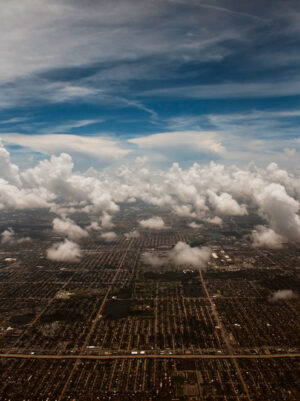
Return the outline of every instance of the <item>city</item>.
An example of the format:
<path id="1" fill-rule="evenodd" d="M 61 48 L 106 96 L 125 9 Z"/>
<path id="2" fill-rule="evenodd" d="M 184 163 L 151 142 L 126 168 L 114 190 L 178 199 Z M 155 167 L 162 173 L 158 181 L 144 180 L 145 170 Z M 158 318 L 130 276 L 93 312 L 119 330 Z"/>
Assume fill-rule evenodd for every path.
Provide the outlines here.
<path id="1" fill-rule="evenodd" d="M 298 400 L 300 395 L 298 379 L 300 367 L 299 318 L 299 299 L 295 296 L 275 297 L 280 291 L 289 290 L 297 295 L 300 283 L 299 276 L 300 250 L 292 242 L 277 250 L 254 248 L 249 242 L 248 236 L 259 218 L 252 214 L 225 218 L 222 227 L 202 222 L 200 228 L 190 228 L 188 219 L 172 215 L 167 211 L 139 203 L 124 206 L 126 212 L 115 215 L 117 237 L 109 242 L 95 232 L 80 241 L 83 254 L 81 260 L 75 263 L 52 261 L 45 257 L 47 248 L 61 237 L 51 231 L 52 213 L 46 210 L 6 211 L 1 214 L 0 231 L 12 226 L 17 236 L 36 239 L 1 245 L 0 275 L 1 301 L 1 382 L 0 397 L 4 400 L 34 399 L 47 400 L 262 400 Z M 212 253 L 206 267 L 173 264 L 168 258 L 168 254 L 180 240 L 195 247 L 199 245 L 209 247 Z M 142 229 L 133 223 L 155 215 L 161 217 L 168 224 L 165 230 Z M 87 224 L 86 214 L 77 212 L 71 216 L 80 225 Z M 165 261 L 160 266 L 148 264 L 149 253 Z M 123 234 L 138 229 L 140 235 L 129 238 Z"/>

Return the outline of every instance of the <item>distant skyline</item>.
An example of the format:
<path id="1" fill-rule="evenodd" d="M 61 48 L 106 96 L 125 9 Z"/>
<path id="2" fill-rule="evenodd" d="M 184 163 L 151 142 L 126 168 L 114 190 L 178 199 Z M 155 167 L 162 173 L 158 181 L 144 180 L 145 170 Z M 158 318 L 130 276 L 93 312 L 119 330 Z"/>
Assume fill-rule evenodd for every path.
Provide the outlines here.
<path id="1" fill-rule="evenodd" d="M 84 170 L 92 166 L 98 168 L 127 163 L 136 158 L 158 167 L 169 167 L 173 161 L 187 166 L 194 162 L 207 164 L 210 160 L 226 164 L 244 165 L 252 161 L 263 167 L 273 161 L 290 170 L 298 168 L 300 141 L 299 129 L 300 117 L 300 3 L 296 1 L 204 1 L 182 0 L 148 1 L 54 0 L 50 2 L 39 0 L 0 0 L 1 9 L 0 18 L 0 138 L 9 151 L 13 161 L 25 168 L 36 164 L 39 160 L 65 152 L 72 156 L 76 169 Z"/>

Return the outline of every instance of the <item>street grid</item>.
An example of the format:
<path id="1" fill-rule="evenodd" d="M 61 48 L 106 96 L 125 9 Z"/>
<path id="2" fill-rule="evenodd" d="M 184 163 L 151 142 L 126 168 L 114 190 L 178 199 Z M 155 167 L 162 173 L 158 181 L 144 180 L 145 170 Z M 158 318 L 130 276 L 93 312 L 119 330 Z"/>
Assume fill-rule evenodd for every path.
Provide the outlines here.
<path id="1" fill-rule="evenodd" d="M 118 240 L 107 244 L 95 234 L 82 241 L 83 258 L 78 264 L 51 262 L 44 257 L 46 249 L 60 238 L 49 235 L 28 245 L 22 243 L 16 247 L 2 247 L 0 257 L 0 367 L 1 373 L 0 400 L 143 400 L 178 399 L 183 400 L 292 401 L 300 399 L 299 379 L 300 375 L 299 298 L 277 303 L 269 302 L 275 290 L 290 289 L 299 294 L 300 280 L 300 250 L 292 244 L 282 250 L 262 250 L 251 247 L 246 236 L 252 228 L 251 215 L 227 219 L 215 238 L 216 227 L 205 224 L 201 230 L 190 230 L 184 220 L 155 209 L 171 228 L 158 232 L 142 230 L 140 238 L 126 239 L 123 234 L 134 229 L 132 222 L 151 215 L 152 211 L 140 206 L 129 211 L 116 228 Z M 210 246 L 215 254 L 204 271 L 187 265 L 179 268 L 169 264 L 158 269 L 144 265 L 142 256 L 145 250 L 163 258 L 178 241 Z M 28 211 L 5 215 L 0 222 L 0 226 L 27 227 L 23 234 L 30 235 L 31 226 L 23 221 L 39 221 L 39 231 L 49 231 L 52 216 L 46 211 Z M 85 225 L 84 216 L 77 216 L 77 223 Z"/>

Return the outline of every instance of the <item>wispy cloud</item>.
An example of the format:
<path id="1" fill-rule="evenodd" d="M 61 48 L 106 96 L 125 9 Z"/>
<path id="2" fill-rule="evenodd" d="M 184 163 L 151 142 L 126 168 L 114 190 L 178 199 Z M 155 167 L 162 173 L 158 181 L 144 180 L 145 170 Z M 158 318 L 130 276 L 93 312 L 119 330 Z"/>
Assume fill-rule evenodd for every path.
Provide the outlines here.
<path id="1" fill-rule="evenodd" d="M 265 18 L 235 7 L 224 7 L 222 2 L 213 5 L 196 2 L 185 2 L 181 8 L 176 2 L 151 2 L 126 0 L 122 2 L 92 2 L 84 8 L 81 3 L 67 0 L 47 2 L 43 1 L 24 0 L 21 5 L 17 0 L 2 3 L 2 12 L 0 18 L 0 32 L 1 36 L 0 55 L 2 61 L 0 68 L 0 82 L 8 87 L 3 88 L 10 96 L 6 99 L 8 106 L 20 96 L 27 99 L 34 99 L 42 86 L 45 94 L 44 101 L 50 100 L 59 102 L 105 94 L 116 95 L 132 93 L 127 84 L 138 79 L 152 80 L 179 77 L 174 64 L 178 67 L 183 66 L 188 62 L 201 63 L 220 60 L 234 54 L 248 42 L 254 40 L 252 32 L 256 30 L 256 23 L 260 27 Z M 234 18 L 245 17 L 242 24 Z M 218 23 L 222 12 L 222 24 Z M 26 92 L 26 83 L 31 86 Z M 133 105 L 138 100 L 130 99 Z M 3 98 L 2 105 L 6 104 Z"/>
<path id="2" fill-rule="evenodd" d="M 163 158 L 168 161 L 184 156 L 185 160 L 195 161 L 205 154 L 207 158 L 231 158 L 236 161 L 250 159 L 258 154 L 278 156 L 287 159 L 287 153 L 282 149 L 291 149 L 297 157 L 298 145 L 296 98 L 300 95 L 299 57 L 298 44 L 300 38 L 299 19 L 299 2 L 274 0 L 272 10 L 268 1 L 237 2 L 217 0 L 213 2 L 180 0 L 166 1 L 127 0 L 110 2 L 90 0 L 85 2 L 66 0 L 41 1 L 31 0 L 2 1 L 0 20 L 0 110 L 4 132 L 13 132 L 5 137 L 8 143 L 43 153 L 65 151 L 109 159 L 107 155 L 111 152 L 113 160 L 131 154 L 139 157 L 148 156 L 151 161 Z M 289 111 L 286 97 L 295 102 Z"/>
<path id="3" fill-rule="evenodd" d="M 180 148 L 185 147 L 200 152 L 208 152 L 220 154 L 224 153 L 224 148 L 218 139 L 218 135 L 214 132 L 185 131 L 177 132 L 171 132 L 159 133 L 155 134 L 131 139 L 128 141 L 142 148 L 149 149 L 157 149 Z"/>
<path id="4" fill-rule="evenodd" d="M 5 143 L 17 145 L 31 149 L 31 150 L 45 154 L 56 154 L 62 152 L 78 153 L 92 156 L 97 158 L 106 160 L 109 159 L 118 159 L 128 154 L 130 150 L 122 148 L 117 141 L 110 138 L 100 137 L 91 137 L 63 134 L 35 135 L 9 134 L 2 134 L 1 137 Z"/>
<path id="5" fill-rule="evenodd" d="M 58 133 L 63 133 L 71 131 L 75 129 L 86 127 L 91 125 L 98 124 L 104 121 L 104 119 L 95 119 L 93 120 L 80 120 L 67 122 L 63 124 L 57 126 L 44 128 L 45 129 L 40 129 L 39 132 L 48 134 L 51 133 L 53 134 Z"/>
<path id="6" fill-rule="evenodd" d="M 262 82 L 232 83 L 204 85 L 195 85 L 149 90 L 142 95 L 146 96 L 164 96 L 171 97 L 203 99 L 246 98 L 254 98 L 286 96 L 300 95 L 300 80 L 293 81 L 281 82 Z"/>

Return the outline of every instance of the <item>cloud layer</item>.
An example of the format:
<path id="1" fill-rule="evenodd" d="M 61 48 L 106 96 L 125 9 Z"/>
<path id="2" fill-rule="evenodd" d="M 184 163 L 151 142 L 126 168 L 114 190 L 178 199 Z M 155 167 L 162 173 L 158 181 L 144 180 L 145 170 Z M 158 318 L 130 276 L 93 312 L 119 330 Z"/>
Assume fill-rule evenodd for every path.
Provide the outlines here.
<path id="1" fill-rule="evenodd" d="M 254 211 L 266 221 L 266 227 L 258 227 L 252 235 L 254 246 L 280 247 L 282 243 L 289 241 L 300 242 L 300 224 L 299 211 L 300 181 L 299 176 L 280 169 L 274 162 L 265 169 L 257 168 L 253 164 L 244 169 L 234 166 L 226 166 L 212 162 L 206 165 L 195 164 L 185 170 L 175 163 L 169 170 L 157 170 L 138 162 L 108 170 L 98 171 L 90 169 L 84 173 L 75 172 L 72 158 L 67 154 L 51 156 L 49 160 L 42 160 L 35 167 L 22 170 L 10 161 L 9 154 L 5 149 L 0 147 L 0 164 L 6 163 L 7 169 L 0 171 L 0 208 L 13 208 L 18 209 L 47 207 L 59 216 L 53 220 L 53 228 L 57 232 L 75 240 L 88 236 L 87 228 L 78 227 L 67 215 L 76 209 L 88 214 L 101 213 L 100 223 L 94 220 L 88 228 L 101 231 L 103 238 L 113 238 L 112 232 L 104 233 L 113 227 L 112 218 L 113 214 L 119 211 L 121 203 L 139 200 L 156 207 L 166 208 L 176 215 L 192 219 L 198 219 L 214 224 L 221 224 L 224 217 L 248 214 L 248 210 Z M 166 228 L 165 222 L 158 215 L 147 219 L 141 219 L 138 224 L 143 228 L 158 230 Z"/>
<path id="2" fill-rule="evenodd" d="M 89 0 L 85 2 L 66 0 L 21 0 L 1 1 L 0 29 L 1 38 L 0 49 L 0 109 L 1 113 L 0 131 L 8 144 L 14 148 L 14 152 L 25 164 L 28 154 L 37 159 L 49 154 L 69 153 L 84 166 L 91 164 L 91 159 L 99 164 L 115 162 L 125 157 L 150 157 L 153 162 L 219 159 L 241 162 L 256 159 L 282 161 L 293 166 L 299 152 L 299 107 L 300 86 L 298 41 L 300 37 L 299 24 L 299 3 L 295 0 L 274 0 L 270 9 L 268 0 L 245 2 L 215 0 L 209 4 L 197 1 L 119 0 L 108 2 L 104 0 Z M 7 175 L 15 174 L 7 169 Z"/>

